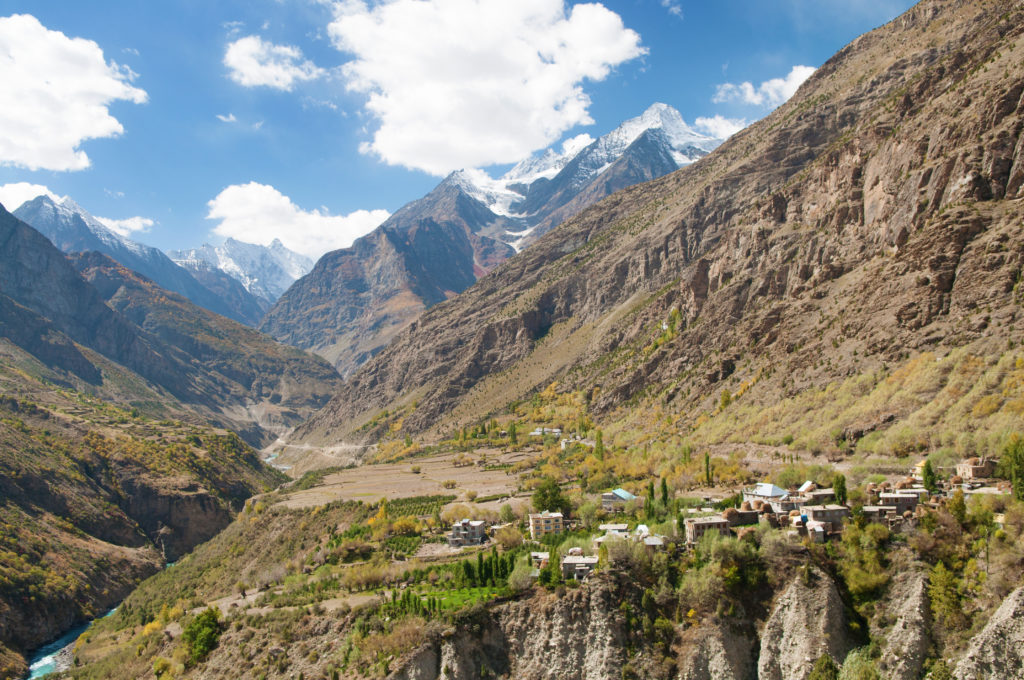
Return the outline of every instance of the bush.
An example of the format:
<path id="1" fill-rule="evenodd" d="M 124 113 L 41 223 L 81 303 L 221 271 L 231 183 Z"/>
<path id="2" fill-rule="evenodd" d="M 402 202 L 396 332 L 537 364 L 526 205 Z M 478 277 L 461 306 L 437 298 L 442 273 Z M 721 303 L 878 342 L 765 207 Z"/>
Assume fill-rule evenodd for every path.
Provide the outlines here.
<path id="1" fill-rule="evenodd" d="M 839 680 L 839 670 L 832 658 L 827 654 L 823 654 L 815 663 L 807 680 Z"/>
<path id="2" fill-rule="evenodd" d="M 218 609 L 210 607 L 198 615 L 185 627 L 182 636 L 189 650 L 189 659 L 192 664 L 201 662 L 217 645 L 221 634 L 220 613 Z"/>

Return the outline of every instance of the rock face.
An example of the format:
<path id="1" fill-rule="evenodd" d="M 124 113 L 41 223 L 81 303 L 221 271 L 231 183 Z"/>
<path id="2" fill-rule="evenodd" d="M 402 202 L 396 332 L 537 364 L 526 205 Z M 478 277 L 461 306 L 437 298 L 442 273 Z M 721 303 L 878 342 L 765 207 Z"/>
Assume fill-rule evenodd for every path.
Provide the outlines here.
<path id="1" fill-rule="evenodd" d="M 510 245 L 480 233 L 482 229 L 510 223 L 492 214 L 482 203 L 467 194 L 453 178 L 447 179 L 429 195 L 402 208 L 371 234 L 357 240 L 351 247 L 325 254 L 309 273 L 287 290 L 265 316 L 259 329 L 286 343 L 312 350 L 330 360 L 344 376 L 374 355 L 399 331 L 420 315 L 424 309 L 455 295 L 514 252 Z"/>
<path id="2" fill-rule="evenodd" d="M 815 661 L 826 652 L 840 665 L 851 650 L 856 646 L 848 627 L 843 605 L 834 582 L 822 572 L 812 568 L 809 585 L 802 576 L 795 578 L 780 596 L 761 634 L 760 652 L 757 665 L 758 680 L 806 680 Z"/>
<path id="3" fill-rule="evenodd" d="M 992 678 L 1017 678 L 1024 677 L 1024 588 L 1018 588 L 1009 595 L 999 607 L 981 632 L 972 639 L 971 643 L 960 662 L 955 666 L 954 675 L 958 680 L 982 680 Z"/>
<path id="4" fill-rule="evenodd" d="M 682 651 L 677 660 L 679 680 L 756 680 L 756 639 L 751 630 L 736 630 L 726 622 L 716 625 L 708 624 L 691 629 L 682 634 Z"/>
<path id="5" fill-rule="evenodd" d="M 6 586 L 0 592 L 0 677 L 7 677 L 4 658 L 27 652 L 55 638 L 74 625 L 101 614 L 125 597 L 139 582 L 228 526 L 246 499 L 280 481 L 281 476 L 260 464 L 258 457 L 234 435 L 177 424 L 125 418 L 98 425 L 97 421 L 110 417 L 110 406 L 79 393 L 53 410 L 7 396 L 0 398 L 0 523 L 17 529 L 0 536 L 0 562 Z M 5 386 L 15 383 L 2 366 Z"/>
<path id="6" fill-rule="evenodd" d="M 544 595 L 502 606 L 491 612 L 482 612 L 472 620 L 460 625 L 454 634 L 437 640 L 418 650 L 390 677 L 394 680 L 469 680 L 481 677 L 506 677 L 529 680 L 620 680 L 625 659 L 626 632 L 612 585 L 607 582 L 596 582 L 592 586 L 569 592 L 563 597 Z"/>
<path id="7" fill-rule="evenodd" d="M 1024 9 L 1008 0 L 984 8 L 974 3 L 946 0 L 921 4 L 885 26 L 857 39 L 818 69 L 789 102 L 697 162 L 663 178 L 617 192 L 546 235 L 454 299 L 431 308 L 349 378 L 346 388 L 295 436 L 316 445 L 375 440 L 384 430 L 363 426 L 384 409 L 401 415 L 404 430 L 430 438 L 474 422 L 558 379 L 562 388 L 593 393 L 592 409 L 600 415 L 642 395 L 657 395 L 659 407 L 695 420 L 733 375 L 758 382 L 745 398 L 763 403 L 858 372 L 875 370 L 916 352 L 990 341 L 996 346 L 1024 334 L 1017 282 L 1024 255 L 1019 229 L 1024 181 L 1024 43 Z M 673 308 L 680 314 L 677 331 L 659 339 Z"/>
<path id="8" fill-rule="evenodd" d="M 931 616 L 927 591 L 928 577 L 924 570 L 900 572 L 885 599 L 886 608 L 895 619 L 891 628 L 878 635 L 886 641 L 878 666 L 884 677 L 893 680 L 920 677 L 930 644 Z"/>

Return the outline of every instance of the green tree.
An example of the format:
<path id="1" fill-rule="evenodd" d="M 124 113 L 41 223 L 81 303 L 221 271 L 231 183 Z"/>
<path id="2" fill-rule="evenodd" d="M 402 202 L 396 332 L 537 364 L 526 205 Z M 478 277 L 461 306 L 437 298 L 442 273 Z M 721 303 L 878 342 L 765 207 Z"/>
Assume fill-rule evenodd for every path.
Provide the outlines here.
<path id="1" fill-rule="evenodd" d="M 499 510 L 499 516 L 502 523 L 512 523 L 516 521 L 516 516 L 514 511 L 510 504 L 506 503 L 501 506 Z"/>
<path id="2" fill-rule="evenodd" d="M 843 505 L 847 502 L 847 496 L 846 477 L 841 473 L 836 473 L 833 478 L 832 484 L 835 496 L 836 503 Z"/>
<path id="3" fill-rule="evenodd" d="M 511 422 L 508 428 L 509 440 L 512 445 L 518 445 L 517 430 L 515 422 Z"/>
<path id="4" fill-rule="evenodd" d="M 819 657 L 815 663 L 807 680 L 839 680 L 839 669 L 830 656 L 826 653 Z"/>
<path id="5" fill-rule="evenodd" d="M 605 448 L 603 442 L 603 434 L 601 429 L 597 429 L 595 439 L 594 455 L 599 460 L 603 460 L 605 451 Z"/>
<path id="6" fill-rule="evenodd" d="M 960 600 L 957 579 L 955 573 L 946 568 L 944 563 L 940 562 L 931 570 L 928 589 L 932 611 L 936 619 L 951 630 L 961 630 L 965 622 Z"/>
<path id="7" fill-rule="evenodd" d="M 713 482 L 711 467 L 710 455 L 707 451 L 704 457 L 706 485 L 711 487 Z"/>
<path id="8" fill-rule="evenodd" d="M 930 493 L 935 494 L 938 488 L 937 479 L 937 475 L 930 460 L 926 460 L 922 472 L 922 477 L 924 486 Z"/>
<path id="9" fill-rule="evenodd" d="M 957 489 L 949 501 L 947 507 L 950 513 L 962 526 L 966 524 L 967 516 L 967 511 L 964 493 L 962 489 Z"/>
<path id="10" fill-rule="evenodd" d="M 209 607 L 193 619 L 183 630 L 182 637 L 188 647 L 190 662 L 194 664 L 200 662 L 217 646 L 221 632 L 220 621 L 220 613 L 218 608 Z"/>
<path id="11" fill-rule="evenodd" d="M 1001 466 L 1006 477 L 1011 480 L 1014 497 L 1018 500 L 1024 500 L 1024 438 L 1019 435 L 1014 435 L 1004 449 Z"/>
<path id="12" fill-rule="evenodd" d="M 666 478 L 662 477 L 660 484 L 661 497 L 662 503 L 665 507 L 667 509 L 670 501 L 668 485 L 667 484 Z"/>
<path id="13" fill-rule="evenodd" d="M 532 501 L 534 509 L 538 511 L 559 511 L 567 514 L 570 508 L 569 500 L 563 495 L 557 482 L 551 477 L 545 477 L 535 491 L 533 497 Z"/>

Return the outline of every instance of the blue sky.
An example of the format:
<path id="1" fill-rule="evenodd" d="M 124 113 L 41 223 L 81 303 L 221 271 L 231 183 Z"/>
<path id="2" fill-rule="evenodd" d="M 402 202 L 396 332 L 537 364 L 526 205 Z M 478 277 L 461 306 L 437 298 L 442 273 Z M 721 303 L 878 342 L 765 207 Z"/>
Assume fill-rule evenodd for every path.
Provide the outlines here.
<path id="1" fill-rule="evenodd" d="M 0 196 L 6 207 L 24 192 L 10 186 L 25 182 L 68 196 L 130 237 L 169 250 L 232 236 L 265 244 L 275 236 L 311 255 L 346 244 L 405 203 L 427 193 L 446 172 L 461 167 L 487 167 L 493 176 L 530 152 L 582 133 L 597 137 L 659 100 L 677 108 L 689 124 L 712 119 L 750 122 L 768 113 L 807 73 L 796 66 L 816 67 L 856 36 L 895 17 L 913 3 L 906 0 L 737 0 L 716 2 L 672 0 L 612 0 L 586 5 L 550 0 L 393 0 L 381 3 L 352 0 L 173 0 L 169 2 L 50 0 L 0 1 L 0 83 L 11 111 L 0 113 Z"/>

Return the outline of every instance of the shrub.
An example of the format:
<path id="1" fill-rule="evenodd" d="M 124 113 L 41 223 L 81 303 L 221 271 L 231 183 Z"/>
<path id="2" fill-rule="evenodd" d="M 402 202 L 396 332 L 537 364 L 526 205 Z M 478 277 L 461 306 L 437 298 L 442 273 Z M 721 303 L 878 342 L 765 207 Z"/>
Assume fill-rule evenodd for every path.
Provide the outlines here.
<path id="1" fill-rule="evenodd" d="M 839 670 L 832 658 L 827 654 L 823 654 L 815 663 L 807 680 L 839 680 Z"/>
<path id="2" fill-rule="evenodd" d="M 200 662 L 217 646 L 221 632 L 220 613 L 218 609 L 210 607 L 195 617 L 184 629 L 182 636 L 188 647 L 190 662 L 194 664 Z"/>

